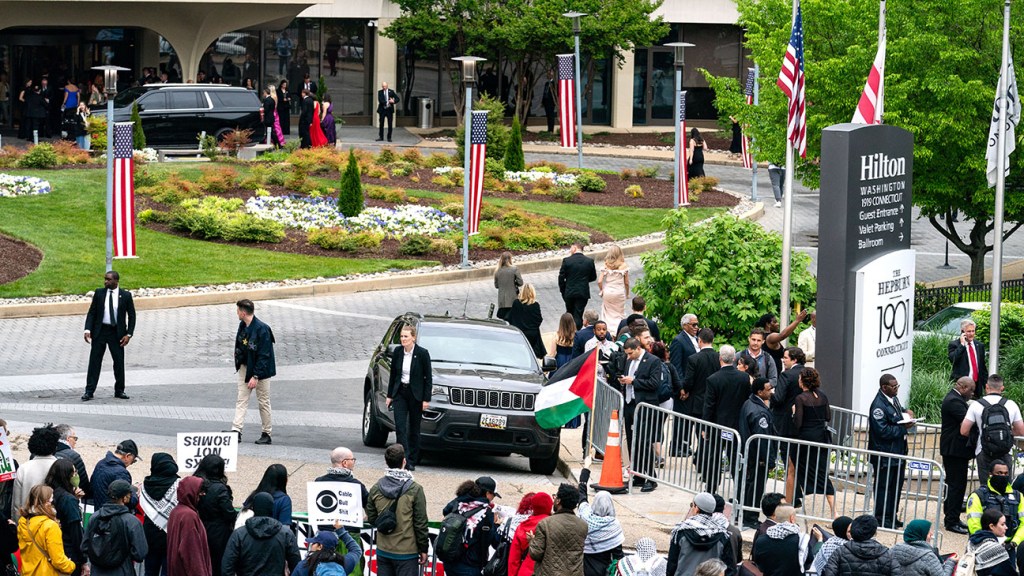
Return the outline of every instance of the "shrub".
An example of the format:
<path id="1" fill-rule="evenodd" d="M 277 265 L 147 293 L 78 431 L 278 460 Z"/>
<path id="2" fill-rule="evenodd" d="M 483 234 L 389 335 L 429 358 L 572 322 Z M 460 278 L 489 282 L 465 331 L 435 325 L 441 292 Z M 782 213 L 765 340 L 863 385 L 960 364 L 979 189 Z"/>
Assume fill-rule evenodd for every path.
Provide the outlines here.
<path id="1" fill-rule="evenodd" d="M 502 192 L 504 189 L 504 183 L 503 183 L 492 176 L 488 174 L 485 174 L 483 180 L 482 185 L 484 191 L 493 192 Z"/>
<path id="2" fill-rule="evenodd" d="M 574 243 L 578 243 L 584 246 L 590 244 L 591 238 L 589 233 L 574 229 L 564 227 L 555 231 L 554 238 L 556 245 L 561 246 L 570 245 Z"/>
<path id="3" fill-rule="evenodd" d="M 158 180 L 154 184 L 137 188 L 136 193 L 141 196 L 149 196 L 156 202 L 164 204 L 177 205 L 188 199 L 198 198 L 202 196 L 202 190 L 197 183 L 183 179 L 176 174 L 171 174 L 162 180 Z"/>
<path id="4" fill-rule="evenodd" d="M 500 181 L 504 181 L 506 169 L 504 164 L 499 160 L 491 158 L 485 158 L 485 175 L 490 176 Z"/>
<path id="5" fill-rule="evenodd" d="M 139 212 L 137 216 L 138 222 L 142 224 L 157 221 L 157 216 L 155 216 L 159 213 L 151 209 L 146 209 Z"/>
<path id="6" fill-rule="evenodd" d="M 133 175 L 135 188 L 144 187 L 156 186 L 160 181 L 160 177 L 156 175 L 153 171 L 143 167 L 140 167 L 135 170 Z"/>
<path id="7" fill-rule="evenodd" d="M 444 188 L 453 188 L 457 186 L 456 182 L 452 178 L 450 175 L 444 174 L 446 175 L 438 175 L 432 178 L 431 182 L 435 185 Z"/>
<path id="8" fill-rule="evenodd" d="M 17 167 L 22 168 L 33 168 L 38 169 L 55 167 L 58 162 L 57 155 L 52 145 L 47 142 L 32 146 L 17 162 Z"/>
<path id="9" fill-rule="evenodd" d="M 1024 304 L 1003 301 L 1000 306 L 1000 344 L 1005 347 L 1011 340 L 1018 339 L 1024 336 Z M 972 312 L 971 317 L 976 323 L 977 334 L 983 339 L 987 340 L 989 336 L 991 327 L 991 306 L 987 304 L 982 310 Z M 1001 373 L 1012 373 L 1001 366 Z"/>
<path id="10" fill-rule="evenodd" d="M 694 178 L 689 180 L 689 186 L 690 190 L 696 189 L 700 192 L 712 190 L 718 186 L 719 182 L 718 178 L 707 176 Z"/>
<path id="11" fill-rule="evenodd" d="M 199 135 L 197 138 L 202 155 L 211 160 L 214 160 L 219 155 L 220 151 L 216 138 L 212 135 Z"/>
<path id="12" fill-rule="evenodd" d="M 362 175 L 368 178 L 372 178 L 384 180 L 390 179 L 390 175 L 385 167 L 377 164 L 371 164 L 362 169 Z"/>
<path id="13" fill-rule="evenodd" d="M 105 116 L 89 116 L 86 122 L 86 129 L 90 137 L 90 147 L 94 150 L 105 150 L 107 142 L 107 126 Z"/>
<path id="14" fill-rule="evenodd" d="M 242 213 L 229 217 L 224 229 L 223 238 L 228 241 L 249 242 L 261 242 L 278 243 L 285 238 L 284 227 L 281 223 L 267 219 L 259 218 L 251 214 Z"/>
<path id="15" fill-rule="evenodd" d="M 311 230 L 307 237 L 308 242 L 328 250 L 353 251 L 364 249 L 374 249 L 380 246 L 384 236 L 370 232 L 350 232 L 340 228 L 325 228 Z"/>
<path id="16" fill-rule="evenodd" d="M 638 177 L 649 178 L 656 178 L 658 173 L 658 168 L 649 166 L 641 166 L 635 170 Z"/>
<path id="17" fill-rule="evenodd" d="M 426 254 L 430 251 L 433 242 L 431 238 L 425 235 L 419 234 L 414 234 L 405 237 L 400 243 L 399 252 L 404 255 L 413 255 L 413 256 Z"/>
<path id="18" fill-rule="evenodd" d="M 364 188 L 365 195 L 370 198 L 396 204 L 407 203 L 408 197 L 404 190 L 397 188 L 374 185 L 366 185 Z"/>
<path id="19" fill-rule="evenodd" d="M 23 155 L 22 149 L 11 147 L 0 149 L 0 168 L 13 168 L 17 166 L 18 162 Z"/>
<path id="20" fill-rule="evenodd" d="M 216 194 L 221 194 L 235 187 L 235 185 L 238 175 L 236 170 L 227 166 L 206 166 L 201 168 L 201 176 L 197 182 L 207 193 Z"/>
<path id="21" fill-rule="evenodd" d="M 540 163 L 542 164 L 530 168 L 530 171 L 541 173 L 553 174 L 555 171 L 554 169 L 544 163 Z"/>
<path id="22" fill-rule="evenodd" d="M 341 160 L 335 149 L 324 147 L 317 148 L 301 149 L 295 151 L 288 155 L 286 161 L 294 167 L 309 173 L 321 173 L 340 170 Z"/>
<path id="23" fill-rule="evenodd" d="M 635 199 L 642 198 L 644 195 L 642 189 L 639 185 L 629 185 L 624 191 L 625 195 Z"/>
<path id="24" fill-rule="evenodd" d="M 568 203 L 574 203 L 579 200 L 580 193 L 580 189 L 575 185 L 558 184 L 560 185 L 555 186 L 552 195 L 561 202 Z"/>
<path id="25" fill-rule="evenodd" d="M 190 236 L 197 236 L 203 239 L 222 238 L 231 213 L 240 211 L 243 205 L 241 200 L 236 198 L 228 199 L 213 197 L 206 197 L 201 199 L 185 199 L 174 212 L 170 223 L 173 228 L 188 232 Z"/>
<path id="26" fill-rule="evenodd" d="M 504 187 L 504 191 L 509 194 L 523 195 L 526 193 L 524 188 L 522 184 L 517 182 L 506 182 Z"/>
<path id="27" fill-rule="evenodd" d="M 220 147 L 226 151 L 230 157 L 237 157 L 239 149 L 249 144 L 253 134 L 253 130 L 249 129 L 241 129 L 237 128 L 225 134 L 220 141 Z"/>
<path id="28" fill-rule="evenodd" d="M 410 175 L 413 171 L 415 167 L 409 164 L 405 163 L 401 163 L 394 166 L 391 170 L 391 176 L 398 178 L 401 177 L 406 177 Z"/>
<path id="29" fill-rule="evenodd" d="M 537 194 L 548 195 L 552 193 L 554 186 L 554 182 L 552 179 L 544 177 L 537 180 L 533 183 L 532 193 Z"/>
<path id="30" fill-rule="evenodd" d="M 139 112 L 138 102 L 134 102 L 132 106 L 130 119 L 133 124 L 133 150 L 141 150 L 146 148 L 146 139 Z"/>
<path id="31" fill-rule="evenodd" d="M 85 164 L 90 161 L 91 157 L 89 152 L 80 148 L 73 142 L 62 140 L 55 140 L 52 144 L 55 153 L 57 157 L 57 165 L 78 164 Z"/>
<path id="32" fill-rule="evenodd" d="M 506 249 L 508 241 L 509 229 L 491 226 L 491 227 L 481 228 L 481 232 L 479 236 L 472 238 L 471 241 L 476 240 L 481 248 L 488 250 L 502 250 Z"/>
<path id="33" fill-rule="evenodd" d="M 435 168 L 457 165 L 456 158 L 452 155 L 439 152 L 433 152 L 425 161 L 426 167 Z"/>
<path id="34" fill-rule="evenodd" d="M 627 180 L 638 177 L 638 174 L 636 170 L 625 168 L 620 171 L 619 175 L 621 180 Z"/>
<path id="35" fill-rule="evenodd" d="M 512 228 L 525 225 L 531 220 L 525 213 L 515 209 L 511 209 L 500 215 L 498 219 L 503 227 L 508 228 Z"/>
<path id="36" fill-rule="evenodd" d="M 393 148 L 388 146 L 386 146 L 381 149 L 380 153 L 376 157 L 376 163 L 383 165 L 389 165 L 394 163 L 398 160 L 398 156 Z"/>
<path id="37" fill-rule="evenodd" d="M 500 160 L 505 153 L 508 144 L 510 129 L 503 123 L 505 108 L 505 104 L 501 100 L 484 94 L 473 105 L 473 110 L 478 111 L 488 110 L 487 123 L 487 157 L 495 158 Z M 464 147 L 465 126 L 463 125 L 456 130 L 455 140 L 457 148 L 456 156 L 461 163 L 464 157 L 463 145 Z"/>
<path id="38" fill-rule="evenodd" d="M 501 208 L 490 203 L 484 202 L 481 206 L 481 212 L 480 216 L 481 220 L 495 220 L 502 214 Z"/>
<path id="39" fill-rule="evenodd" d="M 431 241 L 430 252 L 448 256 L 455 255 L 458 251 L 458 246 L 455 241 L 445 238 L 436 238 Z"/>
<path id="40" fill-rule="evenodd" d="M 408 148 L 402 155 L 403 160 L 417 167 L 424 166 L 424 158 L 421 152 L 416 148 Z"/>
<path id="41" fill-rule="evenodd" d="M 363 209 L 365 203 L 357 160 L 354 152 L 351 149 L 346 168 L 341 178 L 338 206 L 340 212 L 345 216 L 350 218 L 358 215 Z"/>
<path id="42" fill-rule="evenodd" d="M 514 115 L 508 144 L 504 156 L 504 166 L 507 171 L 511 171 L 520 172 L 525 170 L 525 160 L 523 152 L 522 133 L 520 124 L 517 116 Z"/>
<path id="43" fill-rule="evenodd" d="M 295 191 L 301 191 L 309 189 L 311 186 L 311 182 L 306 171 L 296 167 L 292 171 L 288 173 L 285 181 L 284 186 L 290 190 Z"/>
<path id="44" fill-rule="evenodd" d="M 454 218 L 461 218 L 463 214 L 463 210 L 464 206 L 462 202 L 450 202 L 442 204 L 439 208 L 439 210 L 445 213 Z"/>
<path id="45" fill-rule="evenodd" d="M 583 192 L 603 192 L 607 185 L 604 179 L 597 175 L 589 172 L 583 172 L 577 176 L 576 184 Z"/>
<path id="46" fill-rule="evenodd" d="M 567 165 L 563 163 L 546 160 L 542 160 L 529 163 L 526 167 L 529 170 L 533 170 L 545 172 L 566 173 L 570 171 Z"/>

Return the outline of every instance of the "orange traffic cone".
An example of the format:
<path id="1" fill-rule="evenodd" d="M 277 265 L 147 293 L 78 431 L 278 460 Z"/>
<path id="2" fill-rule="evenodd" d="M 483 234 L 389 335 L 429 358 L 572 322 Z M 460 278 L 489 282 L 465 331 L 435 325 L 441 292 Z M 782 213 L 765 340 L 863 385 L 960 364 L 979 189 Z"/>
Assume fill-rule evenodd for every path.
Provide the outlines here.
<path id="1" fill-rule="evenodd" d="M 599 484 L 593 485 L 593 489 L 616 494 L 625 493 L 627 490 L 623 483 L 622 478 L 623 469 L 620 442 L 619 419 L 617 410 L 613 410 L 607 439 Z"/>

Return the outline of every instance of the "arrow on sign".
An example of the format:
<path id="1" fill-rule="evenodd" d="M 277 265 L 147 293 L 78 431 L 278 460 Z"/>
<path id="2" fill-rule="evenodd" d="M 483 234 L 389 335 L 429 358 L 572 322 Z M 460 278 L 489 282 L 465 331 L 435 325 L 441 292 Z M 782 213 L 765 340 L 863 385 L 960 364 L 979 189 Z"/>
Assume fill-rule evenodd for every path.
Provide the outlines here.
<path id="1" fill-rule="evenodd" d="M 903 227 L 905 223 L 904 219 L 901 217 L 899 221 L 901 227 Z"/>
<path id="2" fill-rule="evenodd" d="M 899 239 L 901 242 L 904 238 L 904 234 L 901 232 L 899 235 Z"/>
<path id="3" fill-rule="evenodd" d="M 905 209 L 905 205 L 901 204 L 900 207 L 900 211 L 901 215 L 903 213 Z"/>
<path id="4" fill-rule="evenodd" d="M 885 368 L 884 367 L 883 372 L 889 372 L 894 370 L 898 368 L 902 372 L 906 364 L 904 359 L 901 359 L 901 360 L 900 364 L 891 367 Z"/>

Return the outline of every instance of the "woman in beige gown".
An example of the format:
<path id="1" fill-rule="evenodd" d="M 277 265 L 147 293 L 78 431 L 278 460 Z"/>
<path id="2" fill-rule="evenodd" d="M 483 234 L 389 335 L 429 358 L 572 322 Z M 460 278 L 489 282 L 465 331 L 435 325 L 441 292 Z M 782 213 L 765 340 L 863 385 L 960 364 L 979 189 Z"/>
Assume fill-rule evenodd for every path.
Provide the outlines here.
<path id="1" fill-rule="evenodd" d="M 599 274 L 598 279 L 599 292 L 602 299 L 602 305 L 600 319 L 606 322 L 609 327 L 617 327 L 626 316 L 626 310 L 625 306 L 630 293 L 628 271 L 621 248 L 617 245 L 612 245 L 605 258 L 604 265 Z"/>

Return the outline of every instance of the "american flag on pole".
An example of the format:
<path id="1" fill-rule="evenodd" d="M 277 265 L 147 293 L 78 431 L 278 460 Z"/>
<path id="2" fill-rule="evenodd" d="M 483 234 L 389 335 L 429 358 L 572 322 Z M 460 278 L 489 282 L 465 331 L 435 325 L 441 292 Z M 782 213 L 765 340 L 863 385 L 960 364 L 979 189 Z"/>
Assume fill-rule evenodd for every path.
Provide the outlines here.
<path id="1" fill-rule="evenodd" d="M 851 122 L 857 124 L 881 124 L 884 94 L 884 69 L 886 46 L 885 40 L 883 36 L 863 91 Z"/>
<path id="2" fill-rule="evenodd" d="M 113 193 L 113 258 L 137 258 L 136 246 L 134 195 L 133 129 L 133 122 L 120 122 L 114 124 L 113 169 L 114 174 Z"/>
<path id="3" fill-rule="evenodd" d="M 777 84 L 789 100 L 788 113 L 787 138 L 801 157 L 806 157 L 806 116 L 803 33 L 801 8 L 798 0 L 796 0 L 796 10 L 790 39 L 780 72 Z"/>
<path id="4" fill-rule="evenodd" d="M 680 91 L 679 109 L 680 127 L 680 149 L 677 154 L 676 179 L 676 192 L 679 206 L 689 205 L 688 196 L 689 196 L 688 187 L 687 153 L 686 110 L 686 91 Z"/>
<path id="5" fill-rule="evenodd" d="M 752 169 L 753 163 L 752 153 L 750 149 L 750 140 L 745 130 L 741 134 L 742 157 L 743 167 L 747 169 Z M 747 105 L 753 105 L 753 98 L 755 77 L 755 73 L 754 69 L 749 69 L 744 92 L 746 96 Z"/>
<path id="6" fill-rule="evenodd" d="M 577 146 L 576 129 L 576 109 L 574 67 L 574 54 L 563 54 L 557 56 L 558 94 L 559 98 L 560 146 L 573 149 Z"/>
<path id="7" fill-rule="evenodd" d="M 488 111 L 477 111 L 472 111 L 470 134 L 470 172 L 468 176 L 469 180 L 469 200 L 468 235 L 478 234 L 479 229 L 485 168 L 487 135 L 486 126 Z"/>

